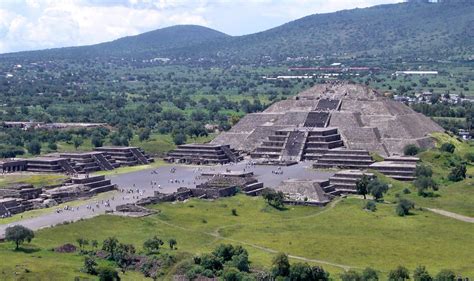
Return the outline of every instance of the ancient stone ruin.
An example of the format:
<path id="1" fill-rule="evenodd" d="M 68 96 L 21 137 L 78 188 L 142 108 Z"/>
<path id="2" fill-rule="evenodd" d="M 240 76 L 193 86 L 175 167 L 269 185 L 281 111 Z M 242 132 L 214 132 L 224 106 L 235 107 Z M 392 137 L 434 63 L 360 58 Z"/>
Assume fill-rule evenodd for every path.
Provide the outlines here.
<path id="1" fill-rule="evenodd" d="M 0 217 L 6 217 L 29 210 L 42 208 L 51 207 L 61 203 L 67 202 L 109 191 L 116 189 L 116 186 L 103 176 L 92 176 L 80 175 L 82 176 L 73 177 L 67 180 L 62 184 L 54 186 L 48 186 L 40 188 L 36 188 L 29 184 L 22 184 L 0 189 Z"/>
<path id="2" fill-rule="evenodd" d="M 277 102 L 263 112 L 248 114 L 227 132 L 222 133 L 210 143 L 215 144 L 229 144 L 231 148 L 255 155 L 268 149 L 269 152 L 280 152 L 270 150 L 269 147 L 283 147 L 285 152 L 278 155 L 279 159 L 288 156 L 301 156 L 300 161 L 304 158 L 304 150 L 308 147 L 308 143 L 317 141 L 330 143 L 341 139 L 343 148 L 353 150 L 364 150 L 377 153 L 385 157 L 402 154 L 405 146 L 411 143 L 423 148 L 433 147 L 433 141 L 429 134 L 435 132 L 440 132 L 444 130 L 430 119 L 421 114 L 415 112 L 407 106 L 403 104 L 379 95 L 376 91 L 365 86 L 345 83 L 336 84 L 321 84 L 299 94 L 294 98 Z M 321 137 L 317 140 L 309 137 L 313 135 Z M 319 153 L 324 155 L 324 150 L 320 149 Z M 258 155 L 264 157 L 265 152 Z M 322 142 L 320 148 L 325 148 Z M 330 135 L 331 137 L 320 138 Z"/>
<path id="3" fill-rule="evenodd" d="M 49 154 L 45 156 L 23 159 L 12 159 L 0 161 L 0 169 L 3 173 L 18 172 L 23 171 L 36 172 L 77 174 L 105 170 L 112 170 L 121 166 L 130 166 L 148 164 L 155 160 L 145 153 L 142 149 L 135 147 L 100 147 L 91 152 L 79 152 L 57 153 Z"/>
<path id="4" fill-rule="evenodd" d="M 175 149 L 168 153 L 165 159 L 166 161 L 174 163 L 179 163 L 204 165 L 209 164 L 226 164 L 232 162 L 237 162 L 242 160 L 242 156 L 239 155 L 235 150 L 230 148 L 229 145 L 198 144 L 183 144 L 185 145 L 180 145 Z"/>

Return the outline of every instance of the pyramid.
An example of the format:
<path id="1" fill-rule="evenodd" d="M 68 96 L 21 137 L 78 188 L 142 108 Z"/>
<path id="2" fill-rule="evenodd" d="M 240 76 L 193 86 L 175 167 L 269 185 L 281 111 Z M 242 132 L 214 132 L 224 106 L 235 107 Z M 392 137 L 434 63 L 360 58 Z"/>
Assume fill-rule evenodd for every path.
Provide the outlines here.
<path id="1" fill-rule="evenodd" d="M 422 148 L 429 148 L 434 146 L 434 141 L 428 134 L 435 132 L 444 132 L 442 128 L 429 118 L 413 110 L 404 104 L 383 96 L 376 91 L 364 85 L 345 83 L 330 83 L 317 85 L 300 93 L 292 99 L 284 100 L 274 104 L 261 113 L 253 113 L 245 116 L 227 132 L 223 132 L 212 141 L 213 144 L 228 144 L 234 149 L 249 153 L 255 150 L 274 136 L 283 131 L 313 130 L 317 128 L 337 128 L 345 149 L 364 150 L 377 153 L 382 156 L 402 155 L 405 145 L 414 144 Z"/>

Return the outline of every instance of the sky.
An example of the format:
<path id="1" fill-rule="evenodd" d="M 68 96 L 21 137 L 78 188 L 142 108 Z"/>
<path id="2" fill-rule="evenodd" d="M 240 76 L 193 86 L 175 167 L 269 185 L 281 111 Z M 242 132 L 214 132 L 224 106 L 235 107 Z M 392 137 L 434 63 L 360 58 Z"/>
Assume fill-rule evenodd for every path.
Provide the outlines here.
<path id="1" fill-rule="evenodd" d="M 242 35 L 262 31 L 311 14 L 331 12 L 346 9 L 369 7 L 374 5 L 401 2 L 400 0 L 218 0 L 0 0 L 0 53 L 61 47 L 87 45 L 114 40 L 121 37 L 133 35 L 169 26 L 180 24 L 193 24 L 206 26 L 221 31 L 230 35 Z"/>

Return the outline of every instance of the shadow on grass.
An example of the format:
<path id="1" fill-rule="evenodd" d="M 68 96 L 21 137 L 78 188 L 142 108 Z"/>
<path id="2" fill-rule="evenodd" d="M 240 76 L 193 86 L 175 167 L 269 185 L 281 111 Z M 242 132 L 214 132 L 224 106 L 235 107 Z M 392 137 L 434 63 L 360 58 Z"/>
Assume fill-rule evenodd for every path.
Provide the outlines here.
<path id="1" fill-rule="evenodd" d="M 29 248 L 31 247 L 27 248 L 21 247 L 17 249 L 14 249 L 14 252 L 21 252 L 29 254 L 37 252 L 41 250 L 42 249 L 36 248 Z"/>

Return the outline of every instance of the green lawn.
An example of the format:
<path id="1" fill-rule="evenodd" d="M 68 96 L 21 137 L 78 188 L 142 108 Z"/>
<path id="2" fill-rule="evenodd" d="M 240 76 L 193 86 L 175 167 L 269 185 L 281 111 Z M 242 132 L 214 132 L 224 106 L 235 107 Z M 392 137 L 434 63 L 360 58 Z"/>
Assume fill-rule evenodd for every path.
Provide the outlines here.
<path id="1" fill-rule="evenodd" d="M 18 184 L 22 183 L 35 185 L 33 186 L 38 187 L 48 185 L 53 185 L 61 183 L 66 179 L 66 175 L 56 174 L 20 174 L 14 173 L 16 174 L 5 174 L 0 176 L 0 188 L 6 188 L 10 185 Z"/>
<path id="2" fill-rule="evenodd" d="M 474 246 L 472 242 L 474 226 L 425 211 L 416 210 L 413 215 L 406 217 L 396 217 L 393 204 L 378 204 L 378 210 L 373 213 L 362 210 L 363 201 L 353 198 L 341 200 L 334 208 L 296 207 L 291 206 L 283 212 L 267 207 L 262 198 L 239 196 L 212 201 L 194 199 L 184 203 L 169 203 L 152 206 L 162 213 L 142 218 L 128 218 L 106 215 L 75 223 L 37 231 L 37 237 L 29 247 L 40 251 L 29 253 L 13 252 L 11 243 L 0 244 L 0 272 L 12 272 L 19 264 L 32 272 L 20 271 L 17 277 L 29 279 L 38 276 L 60 276 L 62 280 L 70 280 L 75 276 L 84 276 L 77 271 L 83 260 L 75 254 L 56 254 L 47 250 L 69 242 L 73 242 L 79 237 L 101 241 L 109 236 L 116 236 L 121 241 L 134 244 L 140 250 L 144 240 L 155 235 L 165 240 L 175 238 L 178 242 L 178 250 L 173 252 L 189 256 L 210 251 L 219 243 L 243 244 L 249 251 L 253 267 L 269 267 L 275 251 L 283 251 L 291 255 L 326 262 L 321 265 L 336 277 L 343 270 L 339 267 L 328 265 L 329 262 L 359 269 L 370 266 L 380 270 L 383 275 L 391 269 L 401 264 L 412 270 L 419 264 L 425 265 L 433 274 L 445 267 L 472 278 L 474 274 Z M 231 209 L 236 209 L 238 216 L 232 216 Z M 163 251 L 171 251 L 165 247 Z"/>

